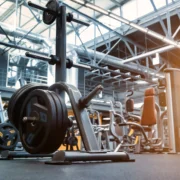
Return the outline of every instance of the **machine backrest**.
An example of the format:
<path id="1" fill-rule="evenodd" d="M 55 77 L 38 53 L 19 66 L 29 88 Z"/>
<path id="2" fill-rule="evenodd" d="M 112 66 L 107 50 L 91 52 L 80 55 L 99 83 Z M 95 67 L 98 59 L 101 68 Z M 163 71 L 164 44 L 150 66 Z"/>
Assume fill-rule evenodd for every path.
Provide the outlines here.
<path id="1" fill-rule="evenodd" d="M 130 98 L 131 99 L 127 99 L 126 102 L 126 112 L 133 112 L 134 110 L 134 100 Z"/>
<path id="2" fill-rule="evenodd" d="M 117 125 L 116 125 L 114 112 L 112 111 L 110 111 L 110 122 L 109 126 L 110 134 L 113 136 L 117 143 L 120 143 L 120 138 L 118 137 L 123 136 L 123 127 L 121 127 Z"/>
<path id="3" fill-rule="evenodd" d="M 157 122 L 157 117 L 155 105 L 155 92 L 154 88 L 149 88 L 145 90 L 144 104 L 143 107 L 141 122 L 141 125 L 148 126 L 155 125 Z"/>

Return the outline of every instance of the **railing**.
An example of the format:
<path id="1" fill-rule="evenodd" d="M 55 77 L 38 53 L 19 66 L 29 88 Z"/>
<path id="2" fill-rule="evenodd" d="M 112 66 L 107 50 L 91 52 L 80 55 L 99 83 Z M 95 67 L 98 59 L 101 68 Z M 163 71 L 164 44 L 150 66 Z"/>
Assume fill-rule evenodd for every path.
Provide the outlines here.
<path id="1" fill-rule="evenodd" d="M 16 83 L 18 80 L 15 75 L 17 73 L 12 73 L 15 74 L 11 77 L 8 77 L 8 73 L 6 69 L 0 68 L 0 86 L 3 87 L 9 86 L 13 87 L 17 84 Z M 26 73 L 22 73 L 21 78 L 22 79 L 23 79 L 28 83 L 34 83 L 32 82 L 39 83 L 48 84 L 48 77 L 46 76 L 36 75 L 32 73 L 33 74 Z"/>
<path id="2" fill-rule="evenodd" d="M 47 84 L 48 82 L 48 77 L 39 75 L 33 75 L 35 74 L 29 75 L 24 73 L 23 75 L 22 73 L 22 79 L 25 79 L 28 83 L 32 83 L 33 82 Z"/>
<path id="3" fill-rule="evenodd" d="M 0 68 L 0 86 L 6 86 L 7 74 L 7 70 L 2 68 Z"/>

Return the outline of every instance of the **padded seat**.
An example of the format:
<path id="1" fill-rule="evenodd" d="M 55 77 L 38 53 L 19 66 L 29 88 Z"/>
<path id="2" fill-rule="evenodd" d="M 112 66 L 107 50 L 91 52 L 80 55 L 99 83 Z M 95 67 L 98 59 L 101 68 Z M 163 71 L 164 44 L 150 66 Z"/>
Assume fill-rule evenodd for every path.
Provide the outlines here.
<path id="1" fill-rule="evenodd" d="M 149 88 L 145 90 L 144 104 L 142 114 L 141 121 L 141 125 L 144 126 L 151 126 L 156 124 L 157 120 L 156 121 L 157 117 L 157 114 L 155 106 L 155 92 L 154 88 Z"/>

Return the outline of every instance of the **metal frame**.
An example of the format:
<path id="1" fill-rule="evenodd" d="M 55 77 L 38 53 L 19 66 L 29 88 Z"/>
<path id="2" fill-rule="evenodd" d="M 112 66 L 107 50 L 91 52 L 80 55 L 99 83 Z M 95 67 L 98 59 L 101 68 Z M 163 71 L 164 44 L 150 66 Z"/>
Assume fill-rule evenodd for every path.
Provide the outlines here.
<path id="1" fill-rule="evenodd" d="M 90 42 L 82 43 L 81 47 L 86 51 L 86 55 L 89 59 L 91 64 L 96 65 L 97 62 L 100 66 L 104 67 L 104 65 L 114 66 L 121 69 L 126 69 L 127 72 L 133 72 L 145 75 L 145 80 L 151 79 L 154 77 L 158 77 L 162 76 L 161 71 L 162 66 L 152 69 L 149 67 L 149 63 L 152 59 L 152 55 L 158 52 L 159 53 L 170 50 L 174 46 L 168 46 L 151 51 L 146 52 L 146 49 L 130 39 L 125 36 L 125 31 L 127 36 L 137 30 L 135 29 L 121 23 L 121 28 L 115 29 L 104 24 L 97 19 L 102 15 L 93 14 L 93 18 L 81 12 L 81 8 L 84 6 L 80 6 L 76 9 L 64 3 L 68 8 L 80 16 L 78 18 L 84 17 L 95 24 L 95 28 L 100 31 L 101 36 L 94 39 Z M 1 33 L 5 34 L 4 39 L 0 44 L 6 46 L 12 47 L 13 48 L 25 50 L 36 53 L 40 52 L 44 55 L 49 54 L 51 51 L 46 39 L 36 34 L 41 33 L 49 28 L 50 33 L 54 25 L 47 27 L 41 24 L 41 27 L 36 30 L 36 33 L 30 33 L 23 30 L 23 27 L 34 20 L 34 17 L 38 23 L 39 19 L 41 13 L 35 9 L 29 9 L 31 13 L 32 18 L 23 24 L 22 20 L 23 15 L 21 9 L 23 5 L 28 8 L 27 3 L 23 0 L 6 0 L 10 2 L 16 2 L 3 14 L 3 20 L 0 16 L 0 21 L 5 21 L 12 13 L 16 12 L 15 20 L 17 18 L 17 26 L 14 32 L 10 31 L 11 27 L 7 27 L 5 23 L 0 23 L 0 24 L 3 29 Z M 172 35 L 171 24 L 171 16 L 177 14 L 180 18 L 180 14 L 178 8 L 180 5 L 180 1 L 174 1 L 171 3 L 167 3 L 165 7 L 158 9 L 155 5 L 153 0 L 150 0 L 154 8 L 154 12 L 141 17 L 139 21 L 136 20 L 132 22 L 145 27 L 157 22 L 159 19 L 164 28 L 162 21 L 167 18 L 167 23 L 168 27 L 164 30 L 166 36 L 174 38 L 180 30 L 179 26 Z M 128 53 L 127 57 L 123 58 L 115 58 L 108 55 L 114 48 L 118 41 L 114 45 L 111 43 L 107 43 L 120 38 L 122 38 L 122 42 L 124 42 L 127 48 Z M 95 53 L 95 49 L 100 45 L 102 45 L 102 41 L 106 46 L 105 53 L 98 60 L 98 52 Z M 33 47 L 35 43 L 39 43 L 40 49 L 46 49 L 46 52 L 40 51 L 36 48 L 29 48 L 27 43 L 24 38 L 29 40 Z M 111 10 L 115 9 L 118 5 L 121 9 L 124 4 L 129 1 L 123 1 L 117 4 L 117 0 L 111 0 L 114 5 L 112 4 Z M 100 29 L 99 26 L 106 28 L 109 33 L 103 34 Z M 140 60 L 146 58 L 146 66 L 140 65 Z M 22 38 L 22 42 L 18 43 L 18 38 L 12 38 L 17 36 Z M 82 26 L 75 26 L 75 24 L 73 29 L 78 29 Z M 162 60 L 161 65 L 168 62 L 166 60 Z M 80 56 L 80 62 L 83 63 L 84 59 Z M 93 52 L 92 54 L 88 47 L 93 48 Z M 118 16 L 124 16 L 121 12 Z M 105 61 L 103 57 L 109 57 Z M 129 80 L 127 84 L 132 84 Z M 5 41 L 8 37 L 9 42 Z M 132 61 L 136 61 L 136 63 L 132 63 Z M 95 0 L 92 3 L 96 4 Z M 121 81 L 121 78 L 116 81 Z M 82 34 L 78 34 L 79 37 Z M 51 43 L 54 43 L 52 39 Z M 102 81 L 98 82 L 102 84 Z"/>

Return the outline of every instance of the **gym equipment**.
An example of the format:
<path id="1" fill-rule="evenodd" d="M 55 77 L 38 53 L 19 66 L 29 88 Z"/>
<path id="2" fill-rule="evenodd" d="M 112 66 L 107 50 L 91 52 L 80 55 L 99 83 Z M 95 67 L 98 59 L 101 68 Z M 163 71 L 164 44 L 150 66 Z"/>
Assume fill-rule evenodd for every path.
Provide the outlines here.
<path id="1" fill-rule="evenodd" d="M 180 152 L 180 130 L 180 109 L 179 111 L 180 103 L 180 98 L 179 94 L 180 90 L 180 85 L 179 81 L 180 77 L 180 71 L 179 69 L 171 68 L 167 68 L 169 69 L 165 69 L 166 85 L 166 91 L 167 109 L 167 114 L 169 137 L 169 147 L 170 153 L 176 153 Z"/>
<path id="2" fill-rule="evenodd" d="M 164 92 L 160 92 L 159 95 L 159 105 L 162 107 L 166 107 L 167 106 L 166 99 L 166 93 Z"/>
<path id="3" fill-rule="evenodd" d="M 163 126 L 163 144 L 164 148 L 163 146 L 164 150 L 165 148 L 169 150 L 169 136 L 168 127 L 168 123 L 167 110 L 165 110 L 161 115 L 161 119 Z"/>
<path id="4" fill-rule="evenodd" d="M 45 153 L 45 154 L 54 152 L 59 148 L 62 143 L 64 139 L 67 127 L 68 127 L 67 112 L 66 106 L 60 96 L 53 92 L 38 89 L 33 91 L 29 93 L 22 106 L 21 111 L 19 123 L 19 130 L 22 144 L 26 151 L 32 154 L 40 153 L 41 154 Z"/>
<path id="5" fill-rule="evenodd" d="M 13 124 L 14 124 L 17 129 L 18 129 L 20 117 L 21 108 L 24 101 L 28 94 L 32 91 L 36 89 L 48 89 L 48 86 L 46 85 L 34 83 L 29 83 L 31 84 L 28 84 L 22 87 L 15 92 L 12 96 L 9 102 L 8 109 L 8 113 L 9 121 Z"/>
<path id="6" fill-rule="evenodd" d="M 134 162 L 134 160 L 130 160 L 128 154 L 125 152 L 120 152 L 116 153 L 112 152 L 91 152 L 87 153 L 83 152 L 79 153 L 79 152 L 60 151 L 57 154 L 56 152 L 52 159 L 52 162 L 45 162 L 48 164 L 58 164 L 62 162 L 82 161 L 103 161 L 110 160 L 114 162 Z"/>
<path id="7" fill-rule="evenodd" d="M 167 106 L 166 99 L 166 91 L 165 93 L 166 86 L 166 82 L 164 77 L 163 79 L 159 79 L 158 82 L 159 82 L 158 87 L 159 92 L 158 96 L 159 100 L 159 106 L 162 107 L 166 107 Z"/>
<path id="8" fill-rule="evenodd" d="M 49 0 L 47 4 L 46 3 L 46 8 L 33 3 L 30 1 L 29 0 L 28 5 L 35 8 L 43 11 L 43 22 L 48 25 L 52 24 L 58 17 L 60 15 L 61 11 L 59 11 L 60 7 L 59 2 L 56 0 Z M 76 19 L 74 18 L 72 13 L 68 13 L 66 16 L 66 18 L 67 22 L 71 22 L 72 21 L 85 26 L 89 26 L 90 24 L 81 20 Z"/>
<path id="9" fill-rule="evenodd" d="M 139 121 L 138 119 L 139 124 L 134 121 L 128 117 L 128 121 L 123 118 L 122 114 L 117 113 L 113 110 L 111 111 L 110 116 L 111 121 L 110 122 L 110 131 L 113 136 L 118 144 L 117 148 L 114 150 L 117 151 L 123 147 L 131 147 L 135 148 L 135 152 L 138 153 L 149 150 L 160 151 L 164 150 L 163 149 L 163 134 L 162 125 L 163 127 L 162 121 L 160 118 L 160 110 L 159 106 L 155 103 L 154 98 L 155 92 L 153 88 L 147 88 L 145 92 L 144 104 L 142 110 L 142 116 L 141 118 L 135 117 L 139 119 Z M 128 126 L 129 128 L 129 133 L 124 133 L 120 136 L 114 128 L 118 126 Z M 157 129 L 156 132 L 152 125 L 157 125 Z M 142 134 L 144 138 L 142 140 Z M 148 133 L 148 135 L 145 134 Z M 132 108 L 132 103 L 131 106 Z M 120 123 L 119 121 L 120 118 Z"/>
<path id="10" fill-rule="evenodd" d="M 146 135 L 144 130 L 141 125 L 138 124 L 134 122 L 128 122 L 124 119 L 122 115 L 117 113 L 114 111 L 110 111 L 110 125 L 109 127 L 111 135 L 114 137 L 115 143 L 116 141 L 118 145 L 114 151 L 114 152 L 118 152 L 122 147 L 135 147 L 137 144 L 137 140 L 131 136 L 126 135 L 128 134 L 124 134 L 121 136 L 120 137 L 116 130 L 116 126 L 122 127 L 129 126 L 131 130 L 132 126 L 137 128 L 143 135 L 145 140 L 144 143 L 145 146 L 149 145 L 150 143 Z M 116 120 L 120 118 L 121 120 L 121 122 L 120 122 Z"/>
<path id="11" fill-rule="evenodd" d="M 6 151 L 2 151 L 1 153 L 1 157 L 2 159 L 6 159 L 21 158 L 38 158 L 49 157 L 53 157 L 53 154 L 30 154 L 26 152 L 12 151 L 4 150 Z"/>
<path id="12" fill-rule="evenodd" d="M 18 136 L 18 132 L 17 130 L 12 124 L 8 123 L 3 123 L 1 124 L 0 125 L 0 151 L 5 150 L 13 150 L 16 146 L 17 143 L 19 139 Z"/>
<path id="13" fill-rule="evenodd" d="M 126 112 L 133 112 L 134 110 L 134 100 L 129 97 L 132 96 L 134 92 L 131 90 L 126 91 L 131 93 L 129 94 L 127 94 L 126 97 L 125 102 Z"/>
<path id="14" fill-rule="evenodd" d="M 54 0 L 52 0 L 48 2 L 46 6 L 47 8 L 47 10 L 44 10 L 43 15 L 43 22 L 48 25 L 52 24 L 55 20 L 56 19 L 56 13 L 59 13 L 58 12 L 58 1 Z M 53 13 L 53 12 L 57 12 L 55 13 Z M 49 13 L 50 11 L 51 13 Z"/>
<path id="15" fill-rule="evenodd" d="M 67 133 L 67 135 L 64 140 L 63 145 L 66 146 L 66 151 L 70 150 L 71 151 L 75 150 L 74 149 L 74 147 L 73 149 L 74 145 L 79 152 L 78 141 L 78 139 L 75 135 L 74 129 L 74 125 L 72 125 L 72 127 L 68 129 L 66 135 Z"/>
<path id="16" fill-rule="evenodd" d="M 92 109 L 88 109 L 89 116 L 93 127 L 94 132 L 96 136 L 98 143 L 101 148 L 101 149 L 109 151 L 110 150 L 110 146 L 109 137 L 108 135 L 109 131 L 108 124 L 102 125 L 102 120 L 100 116 L 100 113 L 97 111 Z"/>
<path id="17" fill-rule="evenodd" d="M 150 142 L 150 143 L 149 147 L 143 147 L 141 151 L 151 150 L 154 151 L 163 151 L 163 124 L 160 118 L 161 112 L 159 105 L 156 103 L 155 102 L 155 89 L 153 88 L 149 88 L 145 90 L 144 99 L 144 103 L 142 107 L 141 108 L 142 112 L 141 113 L 141 119 L 140 123 L 144 130 L 148 135 L 147 136 Z M 141 135 L 139 138 L 141 139 Z M 140 143 L 140 141 L 138 142 Z M 140 144 L 138 145 L 140 146 Z M 140 148 L 139 149 L 140 151 Z"/>
<path id="18" fill-rule="evenodd" d="M 40 59 L 46 61 L 51 65 L 54 65 L 59 62 L 59 61 L 56 56 L 52 55 L 49 57 L 47 57 L 31 53 L 27 52 L 25 53 L 26 57 L 28 57 L 38 59 Z M 66 68 L 71 69 L 72 67 L 77 68 L 82 68 L 87 70 L 91 70 L 91 68 L 92 67 L 81 64 L 74 63 L 72 60 L 68 59 L 66 61 Z"/>
<path id="19" fill-rule="evenodd" d="M 134 94 L 133 90 L 128 90 L 127 93 L 131 92 L 129 93 L 131 94 L 127 94 L 125 100 L 125 113 L 124 115 L 126 120 L 139 123 L 140 121 L 140 117 L 133 114 L 132 114 L 134 110 L 134 100 L 130 97 Z"/>

